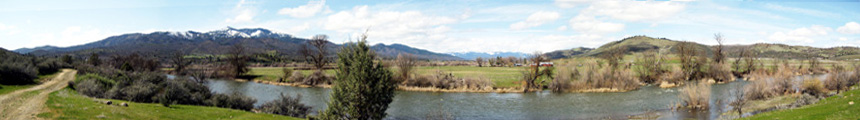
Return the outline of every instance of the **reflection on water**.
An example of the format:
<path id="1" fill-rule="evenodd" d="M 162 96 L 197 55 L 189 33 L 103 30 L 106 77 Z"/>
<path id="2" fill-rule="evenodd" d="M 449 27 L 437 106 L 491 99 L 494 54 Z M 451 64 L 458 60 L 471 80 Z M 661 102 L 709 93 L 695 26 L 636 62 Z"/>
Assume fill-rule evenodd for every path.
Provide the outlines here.
<path id="1" fill-rule="evenodd" d="M 457 118 L 468 119 L 586 119 L 605 118 L 624 119 L 628 116 L 657 111 L 661 119 L 682 119 L 686 118 L 709 119 L 719 118 L 720 114 L 730 109 L 727 104 L 731 99 L 729 90 L 749 82 L 739 81 L 726 84 L 712 85 L 711 109 L 706 112 L 688 112 L 684 109 L 679 112 L 673 112 L 669 109 L 679 102 L 678 88 L 664 89 L 653 86 L 647 86 L 635 91 L 619 93 L 552 93 L 547 91 L 530 93 L 453 93 L 419 92 L 398 91 L 393 102 L 387 112 L 391 118 L 400 119 L 412 119 L 423 118 L 431 114 L 435 114 L 441 111 Z M 313 107 L 314 112 L 325 108 L 330 89 L 322 88 L 306 88 L 272 85 L 250 82 L 240 82 L 228 80 L 211 80 L 206 84 L 216 93 L 229 93 L 238 92 L 255 98 L 259 101 L 255 105 L 260 105 L 265 102 L 274 100 L 282 93 L 289 95 L 302 94 L 301 102 Z"/>

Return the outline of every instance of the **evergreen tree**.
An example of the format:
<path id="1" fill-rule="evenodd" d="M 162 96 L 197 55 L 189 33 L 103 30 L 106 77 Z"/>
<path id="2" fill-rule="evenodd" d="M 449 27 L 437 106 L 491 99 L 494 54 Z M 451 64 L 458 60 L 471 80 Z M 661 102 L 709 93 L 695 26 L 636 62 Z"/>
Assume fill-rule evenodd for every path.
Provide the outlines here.
<path id="1" fill-rule="evenodd" d="M 395 95 L 396 85 L 392 77 L 392 73 L 379 63 L 374 63 L 375 55 L 366 43 L 366 35 L 363 35 L 358 43 L 347 43 L 338 54 L 338 62 L 337 77 L 332 88 L 331 99 L 328 103 L 328 108 L 320 114 L 319 119 L 339 119 L 360 120 L 373 119 L 377 120 L 382 119 L 387 115 L 385 112 Z"/>
<path id="2" fill-rule="evenodd" d="M 88 63 L 94 66 L 99 66 L 101 63 L 100 58 L 99 60 L 99 55 L 95 53 L 94 53 L 89 57 L 88 62 Z"/>

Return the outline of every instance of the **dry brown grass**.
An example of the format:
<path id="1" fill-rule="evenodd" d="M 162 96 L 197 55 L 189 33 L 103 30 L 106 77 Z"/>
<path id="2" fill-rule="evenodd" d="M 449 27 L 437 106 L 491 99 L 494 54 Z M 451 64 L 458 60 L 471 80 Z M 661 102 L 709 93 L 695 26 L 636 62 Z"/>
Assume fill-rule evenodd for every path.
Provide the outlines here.
<path id="1" fill-rule="evenodd" d="M 711 85 L 705 82 L 700 82 L 697 84 L 692 84 L 688 85 L 681 89 L 680 94 L 681 99 L 683 103 L 683 107 L 696 110 L 705 110 L 709 108 L 709 104 L 711 89 Z"/>

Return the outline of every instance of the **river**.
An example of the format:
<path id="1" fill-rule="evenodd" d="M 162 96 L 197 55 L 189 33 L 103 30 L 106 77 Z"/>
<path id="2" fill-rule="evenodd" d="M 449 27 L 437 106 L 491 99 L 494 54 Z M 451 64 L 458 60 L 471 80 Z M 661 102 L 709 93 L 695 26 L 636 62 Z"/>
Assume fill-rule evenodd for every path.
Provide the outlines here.
<path id="1" fill-rule="evenodd" d="M 397 91 L 394 100 L 387 111 L 390 119 L 420 119 L 425 118 L 429 115 L 449 115 L 458 119 L 625 119 L 630 115 L 637 115 L 647 113 L 653 113 L 660 114 L 658 119 L 685 119 L 689 118 L 702 119 L 719 119 L 721 114 L 730 108 L 725 104 L 732 100 L 729 91 L 740 85 L 745 85 L 748 81 L 737 81 L 725 84 L 717 84 L 712 86 L 711 109 L 704 112 L 687 112 L 687 110 L 669 110 L 679 102 L 678 88 L 663 89 L 655 86 L 646 86 L 634 91 L 615 93 L 554 93 L 547 91 L 527 93 L 452 93 Z M 251 82 L 240 82 L 229 80 L 210 80 L 206 84 L 213 92 L 222 93 L 230 93 L 237 92 L 257 99 L 256 106 L 278 98 L 281 93 L 292 96 L 298 94 L 302 94 L 301 103 L 312 106 L 314 112 L 325 109 L 331 89 L 325 88 L 307 88 L 273 85 Z"/>

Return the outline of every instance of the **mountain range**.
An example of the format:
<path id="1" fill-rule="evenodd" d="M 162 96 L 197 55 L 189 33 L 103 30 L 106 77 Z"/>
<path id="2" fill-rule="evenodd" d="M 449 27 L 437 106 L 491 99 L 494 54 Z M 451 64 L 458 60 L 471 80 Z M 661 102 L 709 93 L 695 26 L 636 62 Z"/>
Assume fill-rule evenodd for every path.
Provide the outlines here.
<path id="1" fill-rule="evenodd" d="M 280 55 L 290 56 L 290 59 L 301 60 L 301 55 L 299 52 L 302 46 L 306 46 L 309 39 L 296 37 L 288 34 L 276 33 L 266 29 L 260 28 L 247 28 L 239 29 L 228 27 L 226 29 L 204 32 L 189 31 L 183 32 L 155 32 L 146 34 L 142 33 L 132 33 L 113 36 L 97 41 L 80 45 L 65 47 L 45 46 L 33 48 L 22 48 L 13 51 L 23 54 L 31 54 L 39 56 L 56 56 L 66 54 L 76 56 L 88 55 L 94 53 L 105 55 L 118 55 L 134 53 L 139 53 L 152 55 L 158 57 L 167 57 L 172 54 L 178 52 L 186 54 L 211 55 L 224 54 L 231 47 L 237 44 L 244 46 L 250 53 L 269 53 L 274 52 Z M 380 57 L 387 58 L 395 58 L 398 54 L 405 53 L 414 55 L 416 59 L 433 60 L 462 60 L 464 59 L 446 54 L 437 53 L 422 49 L 415 48 L 400 44 L 385 45 L 383 44 L 372 45 L 371 49 L 375 50 Z M 333 56 L 342 45 L 329 42 L 326 48 L 329 52 L 329 56 Z"/>
<path id="2" fill-rule="evenodd" d="M 479 57 L 484 58 L 506 57 L 512 56 L 514 57 L 523 58 L 528 57 L 529 54 L 528 53 L 516 52 L 492 52 L 488 53 L 484 52 L 453 52 L 451 53 L 447 53 L 449 54 L 458 57 L 468 60 L 474 60 Z"/>

